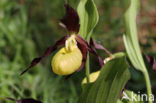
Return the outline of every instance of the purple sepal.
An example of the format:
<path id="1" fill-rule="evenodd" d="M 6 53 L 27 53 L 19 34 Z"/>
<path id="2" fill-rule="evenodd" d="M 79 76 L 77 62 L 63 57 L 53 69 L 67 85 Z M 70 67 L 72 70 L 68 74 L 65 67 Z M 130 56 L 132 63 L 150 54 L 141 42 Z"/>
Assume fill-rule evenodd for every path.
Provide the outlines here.
<path id="1" fill-rule="evenodd" d="M 111 55 L 111 53 L 105 48 L 100 44 L 96 43 L 91 37 L 90 40 L 90 45 L 94 47 L 96 49 L 103 50 L 105 52 L 109 55 Z"/>
<path id="2" fill-rule="evenodd" d="M 66 13 L 64 17 L 63 16 L 63 20 L 62 18 L 61 21 L 69 32 L 73 32 L 77 34 L 79 31 L 80 24 L 79 23 L 79 17 L 76 11 L 70 6 L 66 3 L 65 5 L 66 11 Z"/>
<path id="3" fill-rule="evenodd" d="M 17 101 L 17 103 L 43 103 L 41 101 L 35 100 L 31 98 L 26 98 L 28 99 L 22 99 Z"/>
<path id="4" fill-rule="evenodd" d="M 94 49 L 89 45 L 88 45 L 87 41 L 84 40 L 81 36 L 77 35 L 76 38 L 76 39 L 78 42 L 79 43 L 85 47 L 83 48 L 87 48 L 86 49 L 97 57 L 100 65 L 101 68 L 104 64 L 102 57 L 98 55 L 98 54 L 95 49 Z"/>
<path id="5" fill-rule="evenodd" d="M 13 101 L 19 103 L 42 103 L 42 102 L 31 98 L 27 98 L 18 100 L 12 99 L 14 98 L 7 97 L 8 100 Z"/>
<path id="6" fill-rule="evenodd" d="M 25 70 L 20 74 L 22 75 L 26 72 L 31 68 L 40 62 L 44 57 L 48 56 L 59 46 L 65 44 L 65 40 L 66 40 L 68 36 L 69 35 L 65 36 L 59 40 L 53 45 L 48 48 L 47 49 L 42 56 L 41 56 L 37 58 L 33 59 L 31 63 L 26 70 Z"/>

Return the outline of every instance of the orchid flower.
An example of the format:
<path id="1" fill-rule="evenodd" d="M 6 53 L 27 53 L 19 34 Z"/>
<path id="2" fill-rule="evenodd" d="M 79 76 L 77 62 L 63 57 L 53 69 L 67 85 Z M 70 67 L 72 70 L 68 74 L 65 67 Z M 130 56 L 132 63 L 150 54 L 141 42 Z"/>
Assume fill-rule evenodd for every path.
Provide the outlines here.
<path id="1" fill-rule="evenodd" d="M 21 73 L 21 75 L 40 62 L 44 57 L 48 56 L 59 46 L 64 45 L 54 56 L 52 59 L 51 64 L 53 72 L 59 75 L 69 75 L 77 71 L 79 71 L 84 67 L 86 60 L 88 51 L 94 54 L 98 59 L 100 66 L 102 67 L 104 63 L 102 58 L 97 54 L 96 49 L 104 50 L 107 54 L 111 55 L 103 46 L 94 42 L 92 38 L 90 40 L 90 45 L 88 44 L 86 40 L 85 40 L 78 34 L 80 26 L 79 21 L 79 17 L 76 11 L 66 3 L 66 5 L 65 3 L 66 12 L 65 16 L 61 20 L 61 24 L 68 30 L 68 34 L 60 39 L 55 44 L 51 46 L 45 51 L 43 55 L 39 57 L 34 59 L 29 66 L 25 71 Z M 92 48 L 93 47 L 95 48 Z"/>

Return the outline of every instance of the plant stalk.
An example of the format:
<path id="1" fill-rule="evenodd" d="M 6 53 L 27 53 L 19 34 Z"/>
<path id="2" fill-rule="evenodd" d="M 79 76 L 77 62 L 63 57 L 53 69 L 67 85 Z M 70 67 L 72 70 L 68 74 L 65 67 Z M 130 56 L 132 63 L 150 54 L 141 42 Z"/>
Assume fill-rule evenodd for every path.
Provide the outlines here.
<path id="1" fill-rule="evenodd" d="M 147 93 L 149 102 L 147 103 L 152 103 L 152 101 L 150 101 L 151 95 L 152 95 L 151 86 L 149 75 L 146 68 L 145 67 L 145 72 L 143 72 L 143 73 L 145 80 L 147 89 Z"/>
<path id="2" fill-rule="evenodd" d="M 90 81 L 89 75 L 90 73 L 90 65 L 89 58 L 89 54 L 87 55 L 86 66 L 86 75 L 87 83 L 91 82 Z"/>
<path id="3" fill-rule="evenodd" d="M 89 55 L 89 51 L 87 55 L 86 66 L 85 64 L 86 70 L 86 75 L 87 83 L 90 83 L 90 76 L 89 78 L 90 72 L 90 66 Z M 89 45 L 90 37 L 92 32 L 90 32 L 88 36 L 87 35 L 86 39 Z"/>

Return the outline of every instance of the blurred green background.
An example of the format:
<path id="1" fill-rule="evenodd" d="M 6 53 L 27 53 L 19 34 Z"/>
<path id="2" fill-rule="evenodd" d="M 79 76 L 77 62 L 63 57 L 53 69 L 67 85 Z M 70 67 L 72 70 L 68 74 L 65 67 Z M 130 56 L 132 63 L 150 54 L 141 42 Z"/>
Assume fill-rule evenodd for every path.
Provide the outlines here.
<path id="1" fill-rule="evenodd" d="M 64 0 L 0 0 L 0 103 L 12 103 L 11 101 L 7 101 L 5 97 L 11 97 L 17 99 L 31 97 L 35 99 L 41 100 L 45 103 L 76 103 L 77 99 L 81 92 L 81 81 L 85 75 L 84 74 L 84 70 L 75 74 L 67 80 L 63 77 L 58 76 L 53 73 L 50 65 L 51 59 L 53 54 L 45 59 L 39 64 L 31 70 L 22 76 L 18 75 L 28 66 L 32 59 L 40 55 L 45 51 L 47 47 L 55 43 L 55 41 L 67 33 L 63 28 L 59 26 L 59 21 L 65 13 L 64 8 Z M 120 6 L 120 1 L 116 0 L 96 0 L 96 5 L 97 5 L 100 17 L 99 22 L 95 29 L 93 33 L 93 37 L 96 41 L 100 43 L 106 48 L 113 53 L 124 51 L 124 45 L 122 39 L 122 35 L 124 31 L 123 20 L 123 11 Z M 156 2 L 153 0 L 141 0 L 141 4 L 142 4 L 140 13 L 137 18 L 138 28 L 139 37 L 141 46 L 144 53 L 156 56 L 156 7 L 155 9 Z M 135 91 L 139 91 L 146 92 L 145 87 L 144 81 L 141 73 L 132 69 L 131 70 L 132 78 L 127 85 L 127 88 Z M 153 92 L 156 92 L 156 73 L 150 70 L 153 88 Z M 92 58 L 91 67 L 93 67 L 91 71 L 94 71 L 100 69 L 96 62 L 97 61 L 95 57 L 91 56 Z M 69 0 L 69 4 L 76 9 L 79 0 Z M 99 51 L 100 55 L 104 57 L 106 56 L 104 52 Z"/>

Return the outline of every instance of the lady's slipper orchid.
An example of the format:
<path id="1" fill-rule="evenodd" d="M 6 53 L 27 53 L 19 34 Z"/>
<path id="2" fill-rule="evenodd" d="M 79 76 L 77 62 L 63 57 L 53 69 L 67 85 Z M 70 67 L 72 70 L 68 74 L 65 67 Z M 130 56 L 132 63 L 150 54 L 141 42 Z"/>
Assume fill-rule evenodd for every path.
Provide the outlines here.
<path id="1" fill-rule="evenodd" d="M 98 71 L 91 73 L 89 76 L 90 79 L 90 83 L 92 83 L 96 81 L 100 73 L 100 71 Z M 82 81 L 82 84 L 86 84 L 87 82 L 86 76 Z"/>
<path id="2" fill-rule="evenodd" d="M 97 79 L 100 73 L 100 69 L 99 71 L 94 72 L 89 75 L 90 79 L 90 83 L 95 82 Z M 112 56 L 105 58 L 104 63 L 106 63 L 113 59 L 113 56 Z M 82 81 L 82 84 L 86 84 L 87 82 L 86 76 Z"/>
<path id="3" fill-rule="evenodd" d="M 65 36 L 58 41 L 52 46 L 47 49 L 43 55 L 39 57 L 34 59 L 29 66 L 25 71 L 21 73 L 21 75 L 23 74 L 32 67 L 39 63 L 41 59 L 45 57 L 50 55 L 57 47 L 64 44 L 65 46 L 58 51 L 54 56 L 51 63 L 52 68 L 53 72 L 59 75 L 69 75 L 75 72 L 80 70 L 84 67 L 87 56 L 87 53 L 88 51 L 92 53 L 97 56 L 97 57 L 101 67 L 104 63 L 103 60 L 97 53 L 95 49 L 98 49 L 104 50 L 106 53 L 110 54 L 104 47 L 96 43 L 91 39 L 90 44 L 90 45 L 79 35 L 78 34 L 80 25 L 79 22 L 79 18 L 77 12 L 71 7 L 67 4 L 65 4 L 66 12 L 66 14 L 62 20 L 61 18 L 61 21 L 63 25 L 69 32 L 69 34 Z M 95 47 L 95 48 L 94 50 L 91 46 Z"/>
<path id="4" fill-rule="evenodd" d="M 77 46 L 73 46 L 71 47 L 72 49 L 73 50 L 69 51 L 64 47 L 56 53 L 52 60 L 51 64 L 52 66 L 53 72 L 59 75 L 67 75 L 71 74 L 77 70 L 81 65 L 82 59 L 82 54 L 80 50 Z"/>

